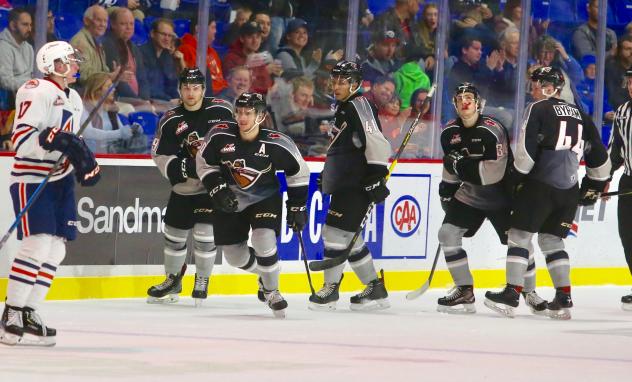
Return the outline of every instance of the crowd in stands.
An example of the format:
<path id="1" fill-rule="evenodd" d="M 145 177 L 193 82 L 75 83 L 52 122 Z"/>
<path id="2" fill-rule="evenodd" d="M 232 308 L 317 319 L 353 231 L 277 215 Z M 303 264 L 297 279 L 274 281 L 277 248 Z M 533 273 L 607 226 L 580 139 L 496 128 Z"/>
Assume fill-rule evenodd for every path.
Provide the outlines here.
<path id="1" fill-rule="evenodd" d="M 403 155 L 408 158 L 430 157 L 440 126 L 428 110 L 419 110 L 435 78 L 436 61 L 443 60 L 445 92 L 435 102 L 442 102 L 441 123 L 455 117 L 450 94 L 458 83 L 470 82 L 477 86 L 486 100 L 485 112 L 497 118 L 511 130 L 515 118 L 514 103 L 517 87 L 521 15 L 521 0 L 478 1 L 450 0 L 450 22 L 447 50 L 437 57 L 435 51 L 440 15 L 436 0 L 360 0 L 357 53 L 363 74 L 362 92 L 375 104 L 385 134 L 396 151 L 413 119 L 423 111 L 422 121 Z M 146 152 L 160 115 L 180 102 L 176 80 L 181 69 L 197 65 L 197 2 L 189 0 L 72 0 L 49 7 L 47 27 L 47 40 L 66 39 L 81 53 L 83 60 L 77 88 L 85 102 L 86 116 L 115 80 L 121 80 L 84 134 L 92 150 L 105 153 Z M 266 95 L 270 113 L 265 125 L 292 136 L 305 156 L 324 156 L 328 143 L 333 101 L 328 85 L 329 69 L 345 55 L 348 2 L 321 0 L 212 0 L 207 36 L 207 94 L 232 102 L 245 91 L 255 91 Z M 534 0 L 534 18 L 529 28 L 529 72 L 547 64 L 561 69 L 567 81 L 561 97 L 592 113 L 594 108 L 597 32 L 599 13 L 598 0 Z M 0 0 L 0 119 L 3 150 L 11 149 L 10 132 L 15 91 L 33 75 L 34 8 L 25 0 Z M 612 121 L 612 110 L 629 98 L 622 85 L 624 71 L 632 66 L 632 22 L 621 15 L 609 19 L 606 42 L 604 121 Z M 573 13 L 565 19 L 554 10 L 562 3 Z"/>

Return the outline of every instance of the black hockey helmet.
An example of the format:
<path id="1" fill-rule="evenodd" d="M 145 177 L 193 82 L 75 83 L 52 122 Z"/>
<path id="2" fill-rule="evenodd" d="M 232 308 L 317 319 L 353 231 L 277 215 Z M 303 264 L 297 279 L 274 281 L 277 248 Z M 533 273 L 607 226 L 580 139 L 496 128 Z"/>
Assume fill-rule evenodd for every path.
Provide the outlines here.
<path id="1" fill-rule="evenodd" d="M 194 67 L 190 68 L 186 68 L 180 73 L 179 80 L 179 88 L 184 84 L 199 84 L 204 87 L 206 82 L 204 75 L 198 67 Z"/>
<path id="2" fill-rule="evenodd" d="M 484 105 L 484 101 L 479 91 L 474 84 L 467 82 L 463 82 L 455 87 L 454 94 L 452 100 L 456 110 L 457 97 L 465 93 L 469 93 L 473 94 L 476 104 L 476 108 L 479 113 L 482 113 Z"/>
<path id="3" fill-rule="evenodd" d="M 624 74 L 625 77 L 632 77 L 632 68 L 629 68 L 629 70 L 628 68 Z"/>
<path id="4" fill-rule="evenodd" d="M 541 67 L 533 71 L 531 75 L 531 81 L 538 81 L 542 83 L 549 83 L 553 85 L 556 90 L 561 91 L 565 83 L 564 75 L 560 69 L 554 67 L 548 66 L 544 66 L 546 67 Z"/>
<path id="5" fill-rule="evenodd" d="M 266 102 L 262 94 L 257 93 L 253 93 L 245 92 L 238 97 L 235 102 L 235 109 L 241 107 L 250 108 L 254 108 L 257 114 L 261 113 L 265 113 L 267 108 Z"/>
<path id="6" fill-rule="evenodd" d="M 362 79 L 362 75 L 360 69 L 356 63 L 349 61 L 345 60 L 341 60 L 335 64 L 330 73 L 332 78 L 339 77 L 347 78 L 350 82 L 361 83 Z"/>

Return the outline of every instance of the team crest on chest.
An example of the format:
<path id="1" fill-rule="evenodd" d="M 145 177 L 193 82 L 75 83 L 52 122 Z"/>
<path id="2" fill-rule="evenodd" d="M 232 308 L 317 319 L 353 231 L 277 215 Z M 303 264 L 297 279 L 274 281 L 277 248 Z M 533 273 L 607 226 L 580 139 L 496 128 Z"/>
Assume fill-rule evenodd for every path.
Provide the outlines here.
<path id="1" fill-rule="evenodd" d="M 202 147 L 204 143 L 204 140 L 200 138 L 197 132 L 193 130 L 187 137 L 186 142 L 185 140 L 185 145 L 190 154 L 194 157 L 195 157 L 197 153 Z"/>
<path id="2" fill-rule="evenodd" d="M 235 145 L 232 143 L 228 143 L 219 151 L 222 153 L 228 153 L 235 152 L 236 150 Z"/>
<path id="3" fill-rule="evenodd" d="M 460 135 L 460 134 L 456 133 L 458 134 L 453 134 L 450 141 L 450 144 L 453 145 L 461 143 L 462 139 Z"/>
<path id="4" fill-rule="evenodd" d="M 54 102 L 53 103 L 54 106 L 60 106 L 65 104 L 65 102 L 62 97 L 58 95 Z"/>
<path id="5" fill-rule="evenodd" d="M 181 121 L 178 125 L 178 126 L 175 133 L 176 135 L 180 135 L 182 133 L 186 130 L 188 129 L 188 123 L 187 125 L 186 121 Z"/>
<path id="6" fill-rule="evenodd" d="M 222 164 L 226 165 L 229 169 L 232 176 L 236 184 L 242 189 L 247 189 L 254 185 L 259 178 L 264 174 L 271 170 L 271 164 L 265 169 L 260 171 L 254 168 L 248 167 L 245 159 L 237 159 L 233 161 L 222 161 Z"/>

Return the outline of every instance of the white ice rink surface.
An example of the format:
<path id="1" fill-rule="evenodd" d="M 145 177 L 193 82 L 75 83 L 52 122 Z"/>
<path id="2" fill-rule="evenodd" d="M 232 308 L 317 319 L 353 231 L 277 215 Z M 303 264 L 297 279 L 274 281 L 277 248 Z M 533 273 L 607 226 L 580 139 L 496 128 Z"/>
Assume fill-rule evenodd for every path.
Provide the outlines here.
<path id="1" fill-rule="evenodd" d="M 571 321 L 557 321 L 531 315 L 522 301 L 516 319 L 501 318 L 483 305 L 483 289 L 477 292 L 477 314 L 468 316 L 445 315 L 436 312 L 436 300 L 445 291 L 431 290 L 414 302 L 405 301 L 403 293 L 391 293 L 392 308 L 383 312 L 361 313 L 348 311 L 348 293 L 342 296 L 336 313 L 307 311 L 307 297 L 303 295 L 285 295 L 290 305 L 286 320 L 274 319 L 268 309 L 253 296 L 211 296 L 201 308 L 194 308 L 191 299 L 183 298 L 178 305 L 149 305 L 139 299 L 46 302 L 40 312 L 50 325 L 58 329 L 57 346 L 52 348 L 0 347 L 0 381 L 173 381 L 182 382 L 205 381 L 273 381 L 320 382 L 343 381 L 357 382 L 378 381 L 394 382 L 413 381 L 632 381 L 632 312 L 621 311 L 619 298 L 630 290 L 621 287 L 573 288 L 574 306 Z M 541 289 L 541 296 L 551 299 L 553 289 Z"/>

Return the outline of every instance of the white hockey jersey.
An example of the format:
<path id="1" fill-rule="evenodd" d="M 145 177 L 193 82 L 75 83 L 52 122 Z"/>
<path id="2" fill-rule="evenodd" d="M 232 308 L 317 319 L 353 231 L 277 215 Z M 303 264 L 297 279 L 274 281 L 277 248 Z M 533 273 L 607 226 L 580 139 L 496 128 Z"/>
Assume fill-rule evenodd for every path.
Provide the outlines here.
<path id="1" fill-rule="evenodd" d="M 16 153 L 11 171 L 11 183 L 40 183 L 61 155 L 60 151 L 49 151 L 42 148 L 39 143 L 39 134 L 48 127 L 61 127 L 63 131 L 76 133 L 79 129 L 83 110 L 83 106 L 81 98 L 75 90 L 69 89 L 64 90 L 55 83 L 47 79 L 33 79 L 28 81 L 19 88 L 16 97 L 16 110 L 12 138 Z M 73 170 L 67 158 L 63 164 L 54 174 L 50 181 L 56 181 L 66 176 Z"/>

